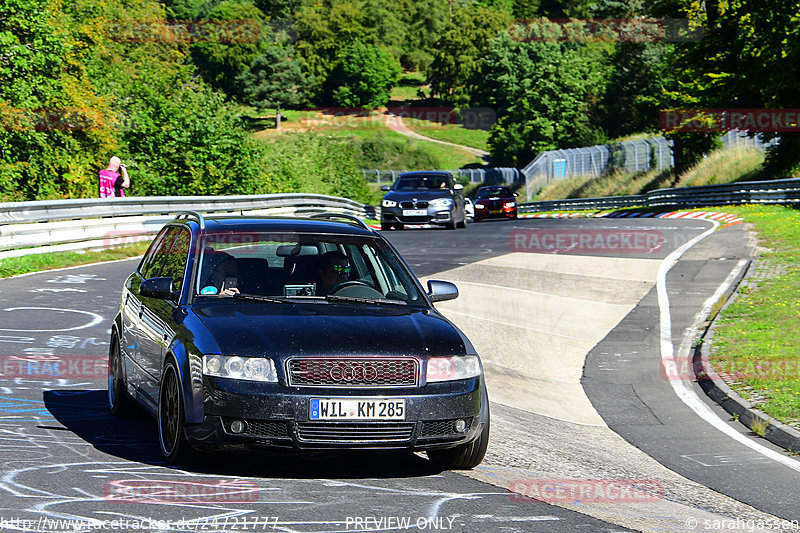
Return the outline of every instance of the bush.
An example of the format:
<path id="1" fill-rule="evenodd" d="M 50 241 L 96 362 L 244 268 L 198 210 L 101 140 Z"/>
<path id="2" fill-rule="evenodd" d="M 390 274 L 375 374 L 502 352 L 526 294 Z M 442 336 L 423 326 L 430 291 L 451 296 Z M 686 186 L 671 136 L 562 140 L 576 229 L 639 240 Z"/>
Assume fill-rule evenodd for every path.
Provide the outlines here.
<path id="1" fill-rule="evenodd" d="M 342 48 L 338 55 L 336 65 L 328 79 L 328 88 L 333 97 L 334 103 L 344 107 L 363 107 L 372 108 L 384 105 L 388 102 L 391 90 L 397 82 L 401 73 L 400 64 L 389 54 L 374 46 L 365 44 L 357 41 Z"/>

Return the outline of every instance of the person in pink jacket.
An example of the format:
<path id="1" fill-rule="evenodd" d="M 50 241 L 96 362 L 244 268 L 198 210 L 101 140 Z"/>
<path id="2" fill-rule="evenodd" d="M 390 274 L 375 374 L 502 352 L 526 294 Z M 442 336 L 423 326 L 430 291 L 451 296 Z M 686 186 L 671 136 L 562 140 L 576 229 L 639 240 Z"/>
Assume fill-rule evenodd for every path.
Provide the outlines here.
<path id="1" fill-rule="evenodd" d="M 130 180 L 127 171 L 126 166 L 122 164 L 120 158 L 113 156 L 110 160 L 107 168 L 99 172 L 99 198 L 118 197 L 125 197 L 123 189 L 129 188 L 130 184 Z"/>

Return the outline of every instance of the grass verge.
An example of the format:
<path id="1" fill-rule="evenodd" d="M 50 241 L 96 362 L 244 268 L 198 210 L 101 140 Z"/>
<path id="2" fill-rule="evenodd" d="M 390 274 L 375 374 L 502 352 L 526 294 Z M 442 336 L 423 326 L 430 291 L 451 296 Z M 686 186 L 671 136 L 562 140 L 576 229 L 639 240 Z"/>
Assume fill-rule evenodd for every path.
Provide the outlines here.
<path id="1" fill-rule="evenodd" d="M 762 249 L 755 273 L 741 286 L 734 301 L 724 310 L 717 323 L 711 350 L 711 361 L 717 371 L 734 390 L 762 411 L 787 424 L 800 428 L 800 300 L 797 296 L 800 292 L 800 211 L 783 206 L 727 206 L 719 209 L 739 215 L 755 227 Z"/>
<path id="2" fill-rule="evenodd" d="M 16 275 L 80 265 L 135 257 L 144 254 L 151 241 L 143 241 L 143 242 L 126 245 L 105 250 L 81 252 L 56 252 L 30 255 L 12 258 L 0 259 L 0 278 L 5 278 Z"/>

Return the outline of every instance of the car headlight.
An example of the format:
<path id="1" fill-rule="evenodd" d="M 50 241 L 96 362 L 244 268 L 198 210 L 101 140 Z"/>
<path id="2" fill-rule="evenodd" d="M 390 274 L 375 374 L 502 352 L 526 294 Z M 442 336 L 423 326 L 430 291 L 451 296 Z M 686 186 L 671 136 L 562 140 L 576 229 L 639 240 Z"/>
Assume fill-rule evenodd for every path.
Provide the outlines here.
<path id="1" fill-rule="evenodd" d="M 475 208 L 480 209 L 485 209 L 486 207 L 485 205 L 481 204 L 477 204 L 476 203 Z"/>
<path id="2" fill-rule="evenodd" d="M 514 202 L 508 202 L 504 204 L 505 209 L 506 208 L 511 208 L 515 206 L 517 204 Z"/>
<path id="3" fill-rule="evenodd" d="M 471 356 L 431 357 L 427 362 L 427 382 L 437 382 L 458 380 L 476 377 L 482 373 L 478 356 Z"/>
<path id="4" fill-rule="evenodd" d="M 246 357 L 219 355 L 203 355 L 203 374 L 211 376 L 243 380 L 269 382 L 278 382 L 274 363 L 271 359 L 256 357 Z"/>
<path id="5" fill-rule="evenodd" d="M 386 208 L 396 207 L 397 206 L 397 202 L 392 200 L 383 199 L 381 205 Z"/>
<path id="6" fill-rule="evenodd" d="M 437 209 L 448 208 L 453 204 L 453 200 L 448 198 L 437 198 L 429 201 L 429 206 Z"/>

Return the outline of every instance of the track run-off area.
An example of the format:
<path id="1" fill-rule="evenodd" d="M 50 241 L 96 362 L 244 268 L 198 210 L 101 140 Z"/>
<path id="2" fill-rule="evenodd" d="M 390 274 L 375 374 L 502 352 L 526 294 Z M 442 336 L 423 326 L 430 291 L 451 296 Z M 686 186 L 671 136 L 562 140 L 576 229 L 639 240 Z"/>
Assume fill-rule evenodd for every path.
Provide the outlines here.
<path id="1" fill-rule="evenodd" d="M 468 336 L 482 356 L 491 404 L 492 432 L 486 460 L 474 471 L 431 472 L 423 456 L 394 454 L 313 457 L 212 454 L 187 470 L 166 466 L 157 447 L 155 422 L 145 416 L 117 420 L 107 411 L 106 366 L 110 324 L 118 308 L 122 282 L 138 264 L 136 259 L 0 279 L 0 520 L 0 531 L 299 531 L 504 531 L 800 531 L 800 461 L 754 435 L 707 399 L 687 371 L 690 348 L 714 304 L 732 290 L 756 254 L 755 240 L 745 225 L 711 213 L 703 218 L 533 218 L 475 223 L 456 231 L 432 228 L 385 232 L 419 278 L 452 280 L 460 289 L 460 298 L 436 306 Z M 66 361 L 67 374 L 54 379 L 24 374 L 13 362 L 26 359 Z"/>

